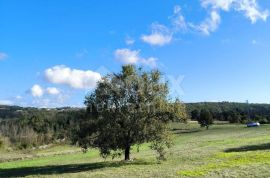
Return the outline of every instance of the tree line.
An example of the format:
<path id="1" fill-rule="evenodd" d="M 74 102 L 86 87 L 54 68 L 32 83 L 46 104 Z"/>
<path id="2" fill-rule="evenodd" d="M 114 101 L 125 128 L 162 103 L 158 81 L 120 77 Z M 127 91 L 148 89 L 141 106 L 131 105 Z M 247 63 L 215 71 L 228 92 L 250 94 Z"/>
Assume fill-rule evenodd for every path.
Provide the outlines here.
<path id="1" fill-rule="evenodd" d="M 270 123 L 270 105 L 268 104 L 252 104 L 244 103 L 224 102 L 204 102 L 200 103 L 186 103 L 187 112 L 189 113 L 189 117 L 193 120 L 198 120 L 201 111 L 203 110 L 209 112 L 210 116 L 213 120 L 220 121 L 227 121 L 231 123 L 240 123 L 244 124 L 248 122 L 257 121 L 261 123 L 261 124 L 265 124 Z"/>
<path id="2" fill-rule="evenodd" d="M 86 108 L 65 108 L 49 109 L 26 108 L 14 106 L 0 106 L 0 134 L 10 138 L 10 142 L 20 148 L 25 148 L 38 145 L 47 144 L 59 140 L 64 140 L 71 143 L 70 139 L 73 134 L 74 136 L 74 130 L 78 130 L 85 121 L 84 119 L 90 115 Z M 251 121 L 257 121 L 263 124 L 270 123 L 270 105 L 266 104 L 251 104 L 241 103 L 219 102 L 214 103 L 212 102 L 205 102 L 203 103 L 186 103 L 185 105 L 188 119 L 195 120 L 199 122 L 201 126 L 206 127 L 210 125 L 215 121 L 227 121 L 231 123 L 240 123 L 244 124 Z"/>
<path id="3" fill-rule="evenodd" d="M 73 108 L 46 109 L 28 108 L 18 108 L 18 110 L 11 111 L 16 114 L 9 114 L 17 117 L 0 119 L 0 137 L 7 137 L 10 145 L 20 149 L 25 149 L 31 147 L 35 147 L 41 145 L 48 144 L 61 141 L 69 142 L 68 138 L 70 138 L 72 133 L 72 129 L 74 129 L 79 125 L 80 121 L 85 115 L 85 109 Z M 1 110 L 1 112 L 10 112 L 11 108 L 6 111 Z M 9 105 L 4 107 L 9 108 Z"/>

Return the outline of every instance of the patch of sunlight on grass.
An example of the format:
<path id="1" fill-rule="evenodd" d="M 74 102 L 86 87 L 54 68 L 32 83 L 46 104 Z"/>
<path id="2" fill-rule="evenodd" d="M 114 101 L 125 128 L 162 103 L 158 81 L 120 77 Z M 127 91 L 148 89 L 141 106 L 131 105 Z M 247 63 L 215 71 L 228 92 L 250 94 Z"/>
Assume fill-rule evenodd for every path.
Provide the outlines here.
<path id="1" fill-rule="evenodd" d="M 214 156 L 214 158 L 212 158 L 211 162 L 205 165 L 203 165 L 195 169 L 191 170 L 187 170 L 179 171 L 178 174 L 184 176 L 191 177 L 195 177 L 204 176 L 211 172 L 216 170 L 220 170 L 228 168 L 232 168 L 247 165 L 259 163 L 262 164 L 270 164 L 270 152 L 246 152 L 244 153 L 219 153 Z"/>

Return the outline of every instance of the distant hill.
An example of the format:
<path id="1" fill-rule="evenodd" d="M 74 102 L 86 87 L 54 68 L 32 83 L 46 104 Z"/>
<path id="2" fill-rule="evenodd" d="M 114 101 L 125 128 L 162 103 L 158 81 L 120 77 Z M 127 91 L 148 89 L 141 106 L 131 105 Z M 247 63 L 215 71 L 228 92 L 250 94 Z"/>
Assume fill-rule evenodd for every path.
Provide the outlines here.
<path id="1" fill-rule="evenodd" d="M 42 108 L 26 107 L 14 106 L 0 105 L 0 119 L 4 120 L 7 119 L 19 119 L 23 117 L 24 115 L 28 115 L 31 113 L 45 112 L 50 113 L 60 112 L 67 111 L 78 111 L 82 109 L 83 108 L 73 108 L 69 107 L 55 108 Z"/>
<path id="2" fill-rule="evenodd" d="M 251 120 L 265 122 L 270 123 L 270 104 L 249 104 L 245 103 L 227 102 L 201 102 L 197 103 L 186 103 L 187 111 L 191 119 L 192 117 L 191 113 L 195 110 L 200 111 L 203 109 L 206 109 L 210 111 L 213 116 L 215 120 L 225 121 L 229 121 L 234 123 L 241 122 L 246 122 L 247 120 Z M 40 113 L 38 112 L 47 113 L 50 115 L 53 113 L 66 112 L 72 111 L 73 112 L 77 112 L 75 111 L 81 112 L 83 108 L 74 108 L 68 107 L 48 109 L 44 108 L 40 109 L 40 108 L 27 107 L 13 106 L 8 106 L 0 105 L 0 119 L 4 120 L 7 119 L 17 119 L 21 118 L 25 115 L 29 115 L 31 113 Z"/>

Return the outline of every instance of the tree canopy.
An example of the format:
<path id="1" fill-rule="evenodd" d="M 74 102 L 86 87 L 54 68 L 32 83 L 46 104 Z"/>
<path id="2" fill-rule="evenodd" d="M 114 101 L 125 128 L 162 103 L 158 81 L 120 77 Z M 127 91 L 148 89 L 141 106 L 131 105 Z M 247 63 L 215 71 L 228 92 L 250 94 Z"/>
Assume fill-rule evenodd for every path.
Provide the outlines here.
<path id="1" fill-rule="evenodd" d="M 98 148 L 102 156 L 117 155 L 125 154 L 125 160 L 129 160 L 132 145 L 139 145 L 146 142 L 152 142 L 151 147 L 159 153 L 160 157 L 164 158 L 164 149 L 170 146 L 171 143 L 167 125 L 171 121 L 178 121 L 186 119 L 185 106 L 178 100 L 171 102 L 168 98 L 169 91 L 167 83 L 162 81 L 162 76 L 160 72 L 156 70 L 148 72 L 136 67 L 132 65 L 122 66 L 122 70 L 120 73 L 107 75 L 102 80 L 94 91 L 86 97 L 85 103 L 87 107 L 87 115 L 77 133 L 76 138 L 80 145 L 85 148 L 91 147 Z"/>
<path id="2" fill-rule="evenodd" d="M 204 109 L 202 109 L 198 118 L 198 122 L 201 126 L 202 127 L 206 127 L 208 129 L 211 124 L 213 124 L 213 119 L 212 114 L 208 111 L 210 110 Z"/>

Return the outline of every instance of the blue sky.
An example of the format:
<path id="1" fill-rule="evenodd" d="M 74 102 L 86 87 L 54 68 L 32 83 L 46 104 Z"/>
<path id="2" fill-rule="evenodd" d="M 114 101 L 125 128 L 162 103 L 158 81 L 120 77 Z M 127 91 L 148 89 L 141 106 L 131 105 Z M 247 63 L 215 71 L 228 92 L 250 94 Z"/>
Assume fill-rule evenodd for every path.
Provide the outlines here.
<path id="1" fill-rule="evenodd" d="M 178 96 L 185 102 L 212 101 L 232 101 L 243 102 L 247 100 L 258 103 L 270 103 L 270 37 L 269 32 L 270 28 L 269 17 L 270 2 L 266 0 L 149 0 L 126 1 L 122 0 L 109 1 L 95 0 L 78 0 L 74 1 L 54 0 L 39 1 L 29 0 L 22 1 L 16 0 L 0 0 L 0 103 L 25 106 L 48 107 L 71 106 L 82 106 L 85 94 L 95 88 L 95 84 L 106 72 L 117 72 L 123 64 L 132 64 L 143 66 L 147 69 L 157 68 L 165 74 L 165 78 L 171 83 L 171 96 Z"/>

